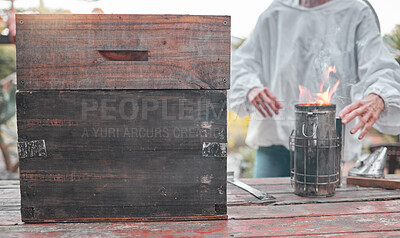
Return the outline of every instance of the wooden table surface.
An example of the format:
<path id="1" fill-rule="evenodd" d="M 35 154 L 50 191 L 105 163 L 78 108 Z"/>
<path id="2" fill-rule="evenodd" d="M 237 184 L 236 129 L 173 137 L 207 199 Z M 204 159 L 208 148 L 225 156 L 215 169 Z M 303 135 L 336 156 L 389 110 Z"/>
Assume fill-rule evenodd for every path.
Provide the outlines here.
<path id="1" fill-rule="evenodd" d="M 263 203 L 246 192 L 232 185 L 228 184 L 228 209 L 229 219 L 222 221 L 161 222 L 136 223 L 128 222 L 106 223 L 70 223 L 48 224 L 25 224 L 20 221 L 20 201 L 19 182 L 14 180 L 0 181 L 0 237 L 151 237 L 286 237 L 290 236 L 309 237 L 319 236 L 326 237 L 400 237 L 400 190 L 390 190 L 344 186 L 336 191 L 335 196 L 328 198 L 304 198 L 294 195 L 291 188 L 289 178 L 268 178 L 264 179 L 242 179 L 247 183 L 276 197 L 276 202 Z"/>

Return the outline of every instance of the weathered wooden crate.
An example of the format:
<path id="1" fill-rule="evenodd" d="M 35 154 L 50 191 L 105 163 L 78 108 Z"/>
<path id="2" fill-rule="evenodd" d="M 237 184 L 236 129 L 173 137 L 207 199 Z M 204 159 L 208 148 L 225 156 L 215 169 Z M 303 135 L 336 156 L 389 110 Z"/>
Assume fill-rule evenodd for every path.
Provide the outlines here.
<path id="1" fill-rule="evenodd" d="M 230 45 L 230 17 L 224 16 L 132 15 L 17 15 L 17 76 L 18 80 L 17 111 L 20 169 L 22 221 L 27 222 L 80 222 L 137 220 L 141 221 L 162 220 L 193 220 L 226 219 L 226 144 L 227 140 L 226 115 L 226 91 L 229 87 Z"/>

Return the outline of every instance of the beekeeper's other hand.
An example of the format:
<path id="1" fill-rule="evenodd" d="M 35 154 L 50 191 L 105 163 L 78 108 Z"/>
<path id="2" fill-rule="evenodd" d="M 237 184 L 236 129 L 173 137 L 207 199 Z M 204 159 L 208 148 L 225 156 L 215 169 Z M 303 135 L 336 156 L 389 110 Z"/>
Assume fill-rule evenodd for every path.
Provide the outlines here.
<path id="1" fill-rule="evenodd" d="M 362 100 L 354 102 L 346 107 L 339 113 L 339 117 L 342 118 L 342 123 L 347 124 L 355 118 L 360 116 L 360 120 L 355 127 L 350 130 L 351 134 L 355 134 L 358 130 L 362 129 L 361 133 L 357 139 L 363 139 L 366 134 L 371 128 L 378 118 L 380 114 L 383 110 L 385 106 L 384 102 L 381 97 L 375 94 L 370 94 Z"/>
<path id="2" fill-rule="evenodd" d="M 282 104 L 278 101 L 277 97 L 266 87 L 262 88 L 258 87 L 254 87 L 256 88 L 251 89 L 248 94 L 248 98 L 249 102 L 253 104 L 261 114 L 263 117 L 267 117 L 265 113 L 265 112 L 271 117 L 274 115 L 271 113 L 271 109 L 277 116 L 279 113 L 279 109 L 283 108 Z"/>

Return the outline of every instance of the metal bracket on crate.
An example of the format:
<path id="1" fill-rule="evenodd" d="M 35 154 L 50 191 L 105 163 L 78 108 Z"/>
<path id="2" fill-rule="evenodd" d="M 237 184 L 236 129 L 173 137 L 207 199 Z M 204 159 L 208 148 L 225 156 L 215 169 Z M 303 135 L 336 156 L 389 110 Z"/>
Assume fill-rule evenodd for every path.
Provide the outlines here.
<path id="1" fill-rule="evenodd" d="M 47 152 L 45 142 L 45 140 L 32 140 L 34 141 L 20 142 L 18 144 L 18 154 L 20 159 L 36 157 L 47 157 Z"/>
<path id="2" fill-rule="evenodd" d="M 204 142 L 203 144 L 202 151 L 202 156 L 205 157 L 227 157 L 227 143 L 208 142 Z"/>

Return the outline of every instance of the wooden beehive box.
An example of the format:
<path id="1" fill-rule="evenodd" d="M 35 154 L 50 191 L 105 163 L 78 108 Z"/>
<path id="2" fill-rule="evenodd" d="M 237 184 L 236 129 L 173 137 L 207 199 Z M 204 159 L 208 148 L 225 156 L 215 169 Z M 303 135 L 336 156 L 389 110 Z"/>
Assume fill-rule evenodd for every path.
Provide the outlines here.
<path id="1" fill-rule="evenodd" d="M 226 91 L 229 87 L 230 67 L 230 16 L 152 15 L 17 15 L 17 112 L 20 165 L 21 205 L 22 221 L 27 222 L 77 222 L 139 220 L 193 220 L 226 219 L 226 145 L 227 139 L 226 116 Z"/>

